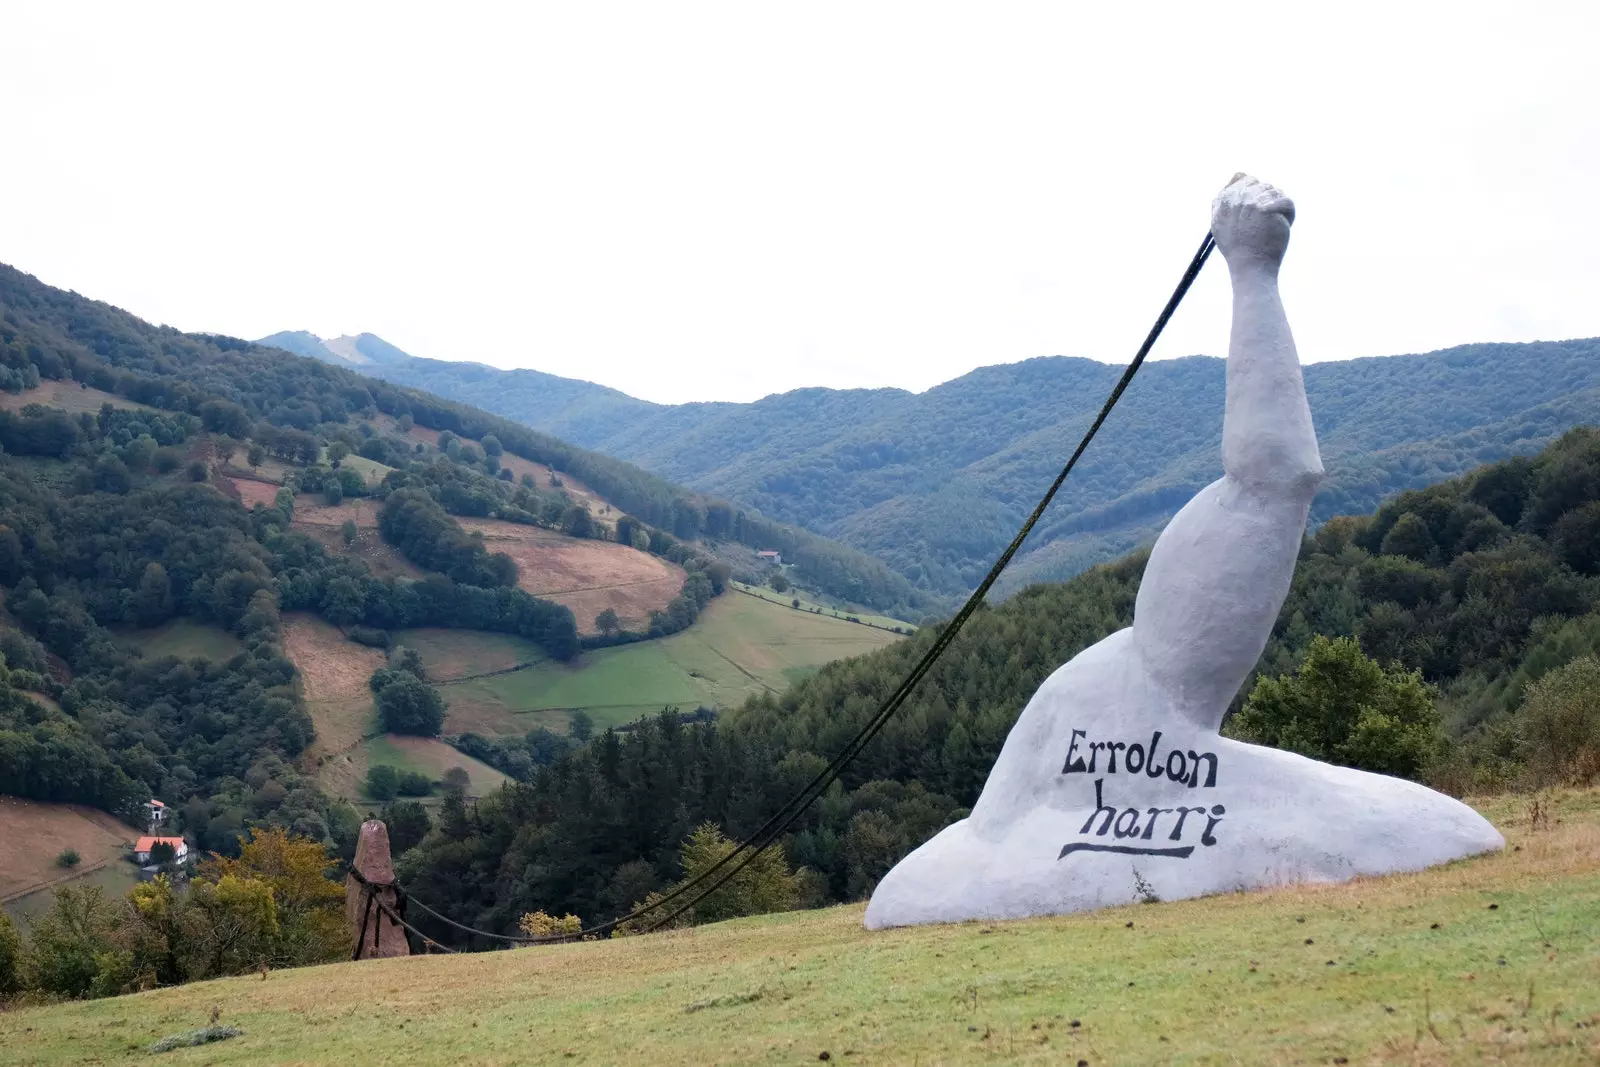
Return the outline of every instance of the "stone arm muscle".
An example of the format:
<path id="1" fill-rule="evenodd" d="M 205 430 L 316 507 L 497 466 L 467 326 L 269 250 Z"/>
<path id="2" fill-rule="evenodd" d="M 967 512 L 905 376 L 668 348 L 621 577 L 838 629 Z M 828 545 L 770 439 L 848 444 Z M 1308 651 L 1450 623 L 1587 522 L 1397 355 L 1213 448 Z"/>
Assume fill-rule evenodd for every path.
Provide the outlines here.
<path id="1" fill-rule="evenodd" d="M 1133 644 L 1148 674 L 1182 712 L 1204 727 L 1217 728 L 1227 706 L 1259 658 L 1288 590 L 1312 499 L 1322 471 L 1296 350 L 1278 293 L 1276 263 L 1270 268 L 1230 256 L 1234 296 L 1223 441 L 1224 477 L 1198 494 L 1168 525 L 1154 547 L 1136 603 Z"/>

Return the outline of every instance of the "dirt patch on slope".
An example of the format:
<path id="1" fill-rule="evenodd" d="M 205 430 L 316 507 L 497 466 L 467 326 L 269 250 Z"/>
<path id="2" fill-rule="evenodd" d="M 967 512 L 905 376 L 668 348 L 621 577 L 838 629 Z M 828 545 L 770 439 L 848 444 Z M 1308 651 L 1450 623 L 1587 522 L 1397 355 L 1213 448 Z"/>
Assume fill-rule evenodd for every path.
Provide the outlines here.
<path id="1" fill-rule="evenodd" d="M 497 520 L 462 518 L 461 523 L 467 530 L 482 532 L 489 550 L 509 554 L 519 566 L 519 587 L 533 595 L 564 604 L 573 610 L 580 633 L 594 633 L 594 618 L 608 607 L 616 611 L 626 628 L 639 629 L 647 624 L 650 611 L 663 610 L 681 589 L 686 576 L 682 568 L 644 552 L 610 542 L 570 538 L 546 530 Z"/>

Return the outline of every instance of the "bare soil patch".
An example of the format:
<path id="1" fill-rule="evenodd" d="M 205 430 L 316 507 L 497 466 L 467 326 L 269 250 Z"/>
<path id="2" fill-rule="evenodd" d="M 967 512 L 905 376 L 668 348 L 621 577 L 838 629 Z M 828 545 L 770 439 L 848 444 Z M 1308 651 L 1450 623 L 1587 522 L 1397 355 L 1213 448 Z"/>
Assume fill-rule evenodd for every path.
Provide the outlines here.
<path id="1" fill-rule="evenodd" d="M 250 509 L 259 503 L 269 508 L 275 506 L 276 496 L 281 486 L 242 477 L 231 477 L 230 480 L 245 508 Z"/>
<path id="2" fill-rule="evenodd" d="M 533 595 L 563 603 L 573 611 L 580 632 L 594 633 L 594 618 L 608 607 L 615 610 L 626 628 L 638 629 L 647 623 L 650 611 L 663 610 L 681 589 L 686 576 L 682 568 L 644 552 L 610 542 L 571 538 L 545 530 L 498 520 L 462 518 L 463 528 L 483 533 L 488 549 L 508 554 L 519 566 L 519 587 Z"/>
<path id="3" fill-rule="evenodd" d="M 122 857 L 124 846 L 134 841 L 138 832 L 105 813 L 85 806 L 39 802 L 0 795 L 0 902 L 5 902 L 91 872 Z M 57 856 L 70 847 L 80 854 L 80 864 L 70 869 L 57 866 Z"/>
<path id="4" fill-rule="evenodd" d="M 285 651 L 301 674 L 302 691 L 317 731 L 314 753 L 339 752 L 360 742 L 373 726 L 373 698 L 368 684 L 372 673 L 387 662 L 383 652 L 348 641 L 337 627 L 309 613 L 286 613 L 283 618 Z"/>

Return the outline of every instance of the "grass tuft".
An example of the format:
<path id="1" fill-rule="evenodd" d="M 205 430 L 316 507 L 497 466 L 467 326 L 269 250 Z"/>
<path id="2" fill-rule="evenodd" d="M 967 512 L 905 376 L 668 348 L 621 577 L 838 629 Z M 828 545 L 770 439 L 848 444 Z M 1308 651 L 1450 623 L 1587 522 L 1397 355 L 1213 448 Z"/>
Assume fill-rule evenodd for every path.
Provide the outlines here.
<path id="1" fill-rule="evenodd" d="M 223 1025 L 210 1025 L 203 1028 L 185 1033 L 170 1035 L 155 1042 L 149 1048 L 149 1052 L 153 1054 L 171 1051 L 179 1048 L 192 1047 L 230 1039 L 242 1035 L 243 1031 L 238 1027 Z"/>

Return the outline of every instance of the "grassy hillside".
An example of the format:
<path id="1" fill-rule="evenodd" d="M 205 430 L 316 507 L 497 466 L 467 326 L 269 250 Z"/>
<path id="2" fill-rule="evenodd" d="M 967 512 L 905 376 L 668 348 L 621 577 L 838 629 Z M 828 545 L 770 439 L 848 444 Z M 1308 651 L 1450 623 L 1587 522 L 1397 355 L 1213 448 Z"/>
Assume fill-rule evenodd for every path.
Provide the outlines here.
<path id="1" fill-rule="evenodd" d="M 126 410 L 153 410 L 146 406 L 108 392 L 88 387 L 76 381 L 46 379 L 37 387 L 16 393 L 0 392 L 0 409 L 18 411 L 32 403 L 58 408 L 73 414 L 98 412 L 103 404 Z"/>
<path id="2" fill-rule="evenodd" d="M 866 932 L 859 905 L 745 920 L 638 938 L 512 951 L 344 964 L 211 982 L 114 999 L 0 1013 L 0 1063 L 148 1062 L 147 1046 L 161 1036 L 204 1026 L 214 1009 L 244 1036 L 169 1057 L 183 1063 L 816 1063 L 1237 1063 L 1586 1064 L 1600 1056 L 1600 952 L 1592 933 L 1600 917 L 1600 797 L 1590 791 L 1551 800 L 1555 823 L 1530 827 L 1523 801 L 1498 800 L 1482 806 L 1509 838 L 1507 851 L 1412 875 L 1121 908 L 1062 918 Z"/>
<path id="3" fill-rule="evenodd" d="M 369 738 L 352 748 L 330 757 L 322 766 L 318 782 L 330 794 L 349 801 L 362 811 L 376 811 L 380 805 L 366 796 L 363 784 L 369 769 L 377 765 L 389 765 L 400 771 L 415 771 L 436 782 L 449 770 L 458 767 L 468 772 L 469 779 L 465 795 L 475 798 L 489 795 L 508 780 L 506 775 L 436 739 L 384 734 Z M 440 799 L 436 796 L 423 801 L 431 804 Z"/>
<path id="4" fill-rule="evenodd" d="M 138 649 L 149 659 L 172 656 L 185 660 L 201 658 L 224 663 L 245 649 L 237 638 L 223 629 L 184 618 L 177 618 L 155 627 L 120 631 L 118 637 L 124 642 Z"/>
<path id="5" fill-rule="evenodd" d="M 50 906 L 53 888 L 70 882 L 88 881 L 106 887 L 109 892 L 123 892 L 137 881 L 137 870 L 124 859 L 138 832 L 101 811 L 79 805 L 48 803 L 0 795 L 0 906 L 14 917 L 26 919 Z M 61 867 L 56 860 L 67 848 L 76 851 L 81 859 L 74 867 Z"/>
<path id="6" fill-rule="evenodd" d="M 828 662 L 885 647 L 899 639 L 894 633 L 802 611 L 731 592 L 712 602 L 692 628 L 662 639 L 584 653 L 575 664 L 559 664 L 539 655 L 531 645 L 508 656 L 491 637 L 474 653 L 462 648 L 463 638 L 409 640 L 422 654 L 431 677 L 440 681 L 539 660 L 523 670 L 440 685 L 449 708 L 445 731 L 500 735 L 522 734 L 538 725 L 564 732 L 572 711 L 583 710 L 601 727 L 624 724 L 673 704 L 682 708 L 736 706 L 752 695 L 778 692 Z M 484 670 L 462 670 L 469 663 Z"/>
<path id="7" fill-rule="evenodd" d="M 607 609 L 615 611 L 624 629 L 647 631 L 651 612 L 664 611 L 683 588 L 686 575 L 682 568 L 651 554 L 613 542 L 567 537 L 543 529 L 500 520 L 463 518 L 460 524 L 470 532 L 482 534 L 488 550 L 508 554 L 519 567 L 518 586 L 534 596 L 564 604 L 573 611 L 580 634 L 596 633 L 595 618 Z"/>
<path id="8" fill-rule="evenodd" d="M 649 405 L 598 386 L 529 372 L 417 359 L 394 361 L 361 370 L 491 410 L 875 554 L 927 589 L 951 594 L 974 586 L 1078 439 L 1121 369 L 1089 360 L 1054 357 L 983 368 L 927 391 L 803 389 L 747 404 Z M 1390 493 L 1435 482 L 1508 455 L 1532 453 L 1574 425 L 1600 420 L 1600 340 L 1469 345 L 1427 354 L 1319 363 L 1305 368 L 1307 387 L 1329 473 L 1313 517 L 1369 511 Z M 1006 588 L 1068 576 L 1147 541 L 1194 491 L 1219 475 L 1224 365 L 1220 359 L 1192 357 L 1147 365 L 1007 579 Z"/>

